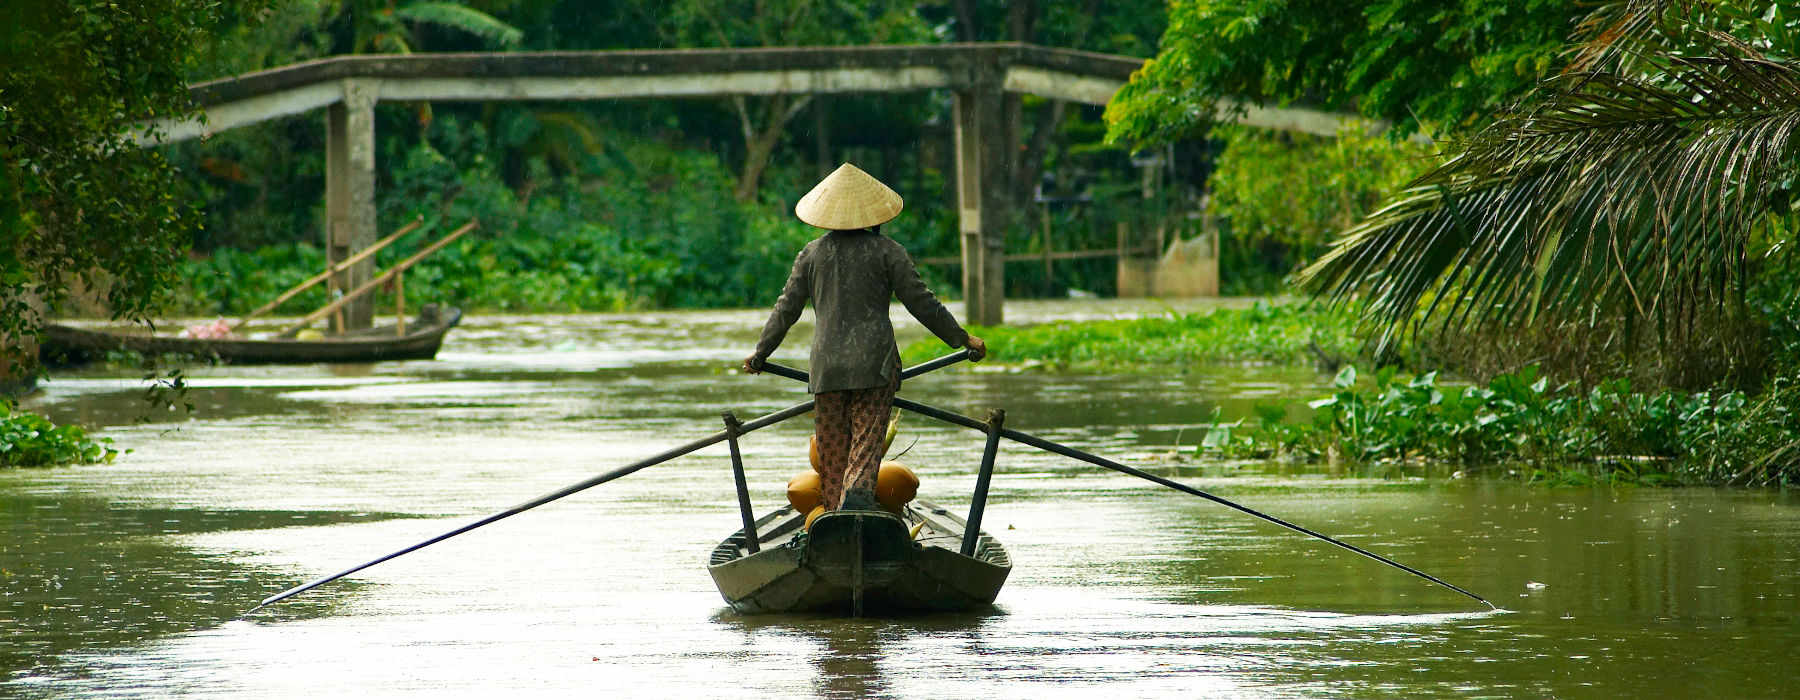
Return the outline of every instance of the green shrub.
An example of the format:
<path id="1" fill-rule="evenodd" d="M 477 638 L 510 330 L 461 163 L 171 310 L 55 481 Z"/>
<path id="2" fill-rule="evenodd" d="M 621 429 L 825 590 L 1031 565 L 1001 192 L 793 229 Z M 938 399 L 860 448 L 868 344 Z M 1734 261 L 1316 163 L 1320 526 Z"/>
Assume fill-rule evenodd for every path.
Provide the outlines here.
<path id="1" fill-rule="evenodd" d="M 430 225 L 377 254 L 377 268 L 386 268 L 468 220 L 479 220 L 480 228 L 406 272 L 405 290 L 409 303 L 446 302 L 477 311 L 612 311 L 633 308 L 690 308 L 760 306 L 771 303 L 784 281 L 794 254 L 818 231 L 797 222 L 772 203 L 739 203 L 732 197 L 731 176 L 713 153 L 649 144 L 629 144 L 608 151 L 616 157 L 594 159 L 584 177 L 542 175 L 541 183 L 523 196 L 508 187 L 484 158 L 471 156 L 472 166 L 458 172 L 427 142 L 413 148 L 380 204 L 383 230 L 394 230 L 418 216 Z M 293 243 L 240 252 L 224 248 L 184 266 L 186 313 L 239 316 L 325 268 L 323 252 L 311 243 Z M 300 314 L 327 303 L 323 286 L 296 297 L 275 313 Z"/>
<path id="2" fill-rule="evenodd" d="M 1241 421 L 1213 426 L 1199 449 L 1234 457 L 1288 457 L 1337 460 L 1359 465 L 1416 460 L 1474 467 L 1500 465 L 1526 468 L 1528 475 L 1565 481 L 1598 478 L 1656 482 L 1672 478 L 1701 483 L 1800 484 L 1800 387 L 1791 376 L 1776 380 L 1757 395 L 1740 392 L 1634 392 L 1625 381 L 1606 382 L 1584 392 L 1567 385 L 1553 387 L 1532 367 L 1473 386 L 1440 384 L 1434 372 L 1403 380 L 1390 367 L 1360 385 L 1355 367 L 1347 367 L 1335 378 L 1336 393 L 1308 403 L 1314 414 L 1304 422 L 1290 422 L 1283 406 L 1260 406 L 1251 425 Z"/>
<path id="3" fill-rule="evenodd" d="M 1332 239 L 1382 202 L 1382 198 L 1424 170 L 1429 146 L 1370 134 L 1367 123 L 1346 123 L 1335 137 L 1330 138 L 1236 126 L 1221 128 L 1217 133 L 1226 142 L 1208 183 L 1212 191 L 1211 210 L 1219 219 L 1221 234 L 1221 269 L 1233 271 L 1225 279 L 1225 294 L 1269 294 L 1282 288 L 1284 278 L 1323 252 Z"/>
<path id="4" fill-rule="evenodd" d="M 1272 304 L 1260 301 L 1250 307 L 1122 320 L 1060 322 L 1031 326 L 978 327 L 970 330 L 988 342 L 992 360 L 1005 363 L 1036 363 L 1058 368 L 1098 371 L 1154 371 L 1213 363 L 1241 362 L 1303 364 L 1324 358 L 1353 358 L 1361 344 L 1354 338 L 1355 318 L 1350 311 L 1335 311 L 1308 304 Z M 909 365 L 942 354 L 945 346 L 934 337 L 907 345 L 902 356 Z"/>
<path id="5" fill-rule="evenodd" d="M 57 426 L 41 416 L 17 409 L 8 402 L 0 401 L 0 467 L 29 467 L 74 464 L 110 463 L 119 453 L 110 447 L 110 437 L 92 441 L 80 427 L 71 425 Z"/>

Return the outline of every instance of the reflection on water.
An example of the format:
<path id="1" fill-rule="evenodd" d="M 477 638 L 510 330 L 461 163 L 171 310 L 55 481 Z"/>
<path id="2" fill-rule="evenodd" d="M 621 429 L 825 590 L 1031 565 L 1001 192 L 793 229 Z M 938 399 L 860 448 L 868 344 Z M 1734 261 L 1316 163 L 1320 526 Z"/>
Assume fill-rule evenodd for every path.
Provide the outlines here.
<path id="1" fill-rule="evenodd" d="M 0 548 L 0 623 L 7 631 L 6 643 L 0 646 L 0 668 L 23 674 L 47 671 L 58 654 L 79 648 L 112 646 L 218 624 L 237 616 L 258 600 L 249 584 L 254 568 L 226 556 L 187 550 L 180 545 L 180 536 L 211 532 L 324 525 L 380 519 L 382 514 L 361 513 L 190 509 L 146 507 L 124 509 L 92 498 L 0 492 L 0 520 L 7 534 Z M 329 609 L 330 599 L 318 599 L 282 613 L 283 617 L 320 614 Z"/>
<path id="2" fill-rule="evenodd" d="M 471 320 L 451 336 L 441 360 L 344 367 L 195 368 L 196 417 L 140 423 L 134 380 L 100 371 L 56 377 L 31 405 L 57 419 L 100 425 L 131 452 L 114 465 L 0 473 L 0 696 L 34 697 L 537 695 L 907 697 L 1040 697 L 1051 695 L 1278 697 L 1464 696 L 1469 697 L 1782 696 L 1785 665 L 1800 636 L 1800 502 L 1779 492 L 1696 489 L 1536 489 L 1496 482 L 1330 477 L 1291 468 L 1202 464 L 1170 458 L 1199 440 L 1216 407 L 1237 416 L 1261 399 L 1311 396 L 1321 380 L 1308 372 L 1265 368 L 1204 369 L 1174 376 L 1090 377 L 960 368 L 907 383 L 906 396 L 970 414 L 1005 406 L 1011 426 L 1123 459 L 1390 556 L 1483 594 L 1511 612 L 1491 613 L 1406 574 L 1153 485 L 1006 445 L 985 521 L 1016 561 L 998 605 L 987 613 L 878 620 L 738 615 L 725 608 L 701 565 L 712 545 L 738 526 L 727 457 L 722 446 L 637 474 L 368 570 L 242 620 L 233 620 L 264 596 L 443 531 L 458 523 L 717 430 L 724 409 L 749 418 L 803 398 L 798 384 L 726 371 L 754 340 L 760 311 Z M 981 436 L 909 416 L 904 426 L 925 499 L 966 504 Z M 804 467 L 804 418 L 746 437 L 743 445 L 758 508 L 778 502 L 787 478 Z M 1121 307 L 1022 306 L 1019 315 L 1115 315 Z"/>

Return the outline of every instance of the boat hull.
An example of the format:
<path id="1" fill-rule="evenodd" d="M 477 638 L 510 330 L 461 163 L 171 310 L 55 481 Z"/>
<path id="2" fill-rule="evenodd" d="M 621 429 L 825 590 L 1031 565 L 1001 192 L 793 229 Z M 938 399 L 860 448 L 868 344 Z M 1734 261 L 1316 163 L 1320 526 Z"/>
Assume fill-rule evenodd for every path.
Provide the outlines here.
<path id="1" fill-rule="evenodd" d="M 430 314 L 423 314 L 409 325 L 409 333 L 397 336 L 392 326 L 351 333 L 319 340 L 278 339 L 198 339 L 111 332 L 57 324 L 45 326 L 39 355 L 46 364 L 62 366 L 92 361 L 111 351 L 126 350 L 148 355 L 181 354 L 213 358 L 232 364 L 275 364 L 360 363 L 396 360 L 433 359 L 448 331 L 459 323 L 462 315 L 461 309 L 449 307 Z"/>
<path id="2" fill-rule="evenodd" d="M 974 557 L 959 553 L 962 521 L 931 504 L 916 504 L 901 517 L 882 511 L 838 511 L 820 515 L 809 533 L 801 534 L 802 517 L 786 507 L 764 517 L 757 527 L 771 526 L 758 553 L 747 552 L 741 530 L 716 547 L 709 571 L 726 602 L 742 613 L 814 612 L 869 615 L 975 610 L 991 606 L 1011 570 L 1011 561 L 997 542 L 983 532 Z M 910 530 L 917 525 L 925 537 L 915 542 Z"/>

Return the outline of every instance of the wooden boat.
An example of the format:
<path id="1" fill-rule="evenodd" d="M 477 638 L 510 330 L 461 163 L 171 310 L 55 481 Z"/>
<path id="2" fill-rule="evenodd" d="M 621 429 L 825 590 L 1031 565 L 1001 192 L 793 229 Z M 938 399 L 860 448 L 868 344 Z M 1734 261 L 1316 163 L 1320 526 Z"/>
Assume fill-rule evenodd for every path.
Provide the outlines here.
<path id="1" fill-rule="evenodd" d="M 737 611 L 745 613 L 811 612 L 867 614 L 972 610 L 991 605 L 1010 572 L 1012 561 L 1000 543 L 984 532 L 980 533 L 972 557 L 959 553 L 967 522 L 930 502 L 910 503 L 899 517 L 884 511 L 832 511 L 817 517 L 809 533 L 804 529 L 804 516 L 786 505 L 755 522 L 760 551 L 750 553 L 742 529 L 715 547 L 707 567 L 724 599 Z"/>
<path id="2" fill-rule="evenodd" d="M 447 332 L 461 321 L 461 309 L 430 304 L 422 307 L 417 318 L 406 326 L 405 334 L 397 334 L 395 326 L 389 325 L 312 340 L 276 338 L 266 339 L 204 339 L 125 333 L 55 324 L 45 326 L 39 357 L 47 364 L 55 366 L 93 361 L 109 351 L 124 350 L 153 355 L 173 353 L 215 358 L 233 364 L 360 363 L 393 360 L 430 359 L 436 355 Z"/>

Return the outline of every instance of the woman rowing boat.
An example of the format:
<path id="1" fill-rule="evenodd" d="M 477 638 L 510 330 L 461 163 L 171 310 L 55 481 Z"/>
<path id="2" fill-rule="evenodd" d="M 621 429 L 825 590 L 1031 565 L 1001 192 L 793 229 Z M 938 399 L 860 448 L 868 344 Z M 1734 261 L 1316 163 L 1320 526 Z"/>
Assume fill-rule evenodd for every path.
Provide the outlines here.
<path id="1" fill-rule="evenodd" d="M 897 297 L 911 314 L 951 348 L 968 348 L 970 360 L 980 361 L 987 351 L 981 338 L 968 334 L 924 283 L 903 247 L 880 233 L 880 227 L 900 214 L 904 202 L 894 190 L 847 162 L 815 186 L 796 206 L 795 215 L 804 222 L 828 231 L 802 248 L 756 347 L 743 364 L 745 372 L 757 374 L 811 299 L 816 325 L 811 351 L 809 392 L 815 395 L 815 433 L 825 509 L 877 507 L 874 491 L 892 399 L 899 386 L 899 354 L 888 312 L 890 300 Z"/>

